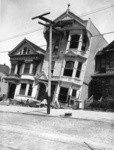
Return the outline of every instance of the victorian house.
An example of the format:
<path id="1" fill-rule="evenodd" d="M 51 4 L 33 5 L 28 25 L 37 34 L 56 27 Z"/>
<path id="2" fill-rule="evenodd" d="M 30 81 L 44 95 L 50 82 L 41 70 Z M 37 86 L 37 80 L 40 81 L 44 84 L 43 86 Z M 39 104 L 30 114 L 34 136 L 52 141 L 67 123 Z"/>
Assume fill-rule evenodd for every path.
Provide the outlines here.
<path id="1" fill-rule="evenodd" d="M 93 77 L 92 81 L 91 90 L 91 95 L 95 95 L 94 96 L 97 100 L 101 98 L 102 97 L 108 97 L 108 99 L 114 99 L 114 42 L 113 40 L 110 44 L 102 49 L 96 54 L 95 61 L 96 64 L 94 76 L 93 74 L 92 79 Z"/>
<path id="2" fill-rule="evenodd" d="M 82 105 L 84 100 L 88 98 L 88 89 L 89 83 L 91 79 L 91 75 L 94 73 L 95 63 L 94 58 L 97 51 L 107 45 L 107 43 L 103 36 L 95 36 L 101 34 L 91 21 L 90 19 L 88 20 L 83 20 L 74 14 L 68 9 L 66 9 L 68 10 L 54 20 L 55 24 L 52 31 L 52 66 L 51 71 L 52 75 L 51 80 L 52 80 L 51 97 L 53 103 L 55 102 L 65 104 L 72 105 L 76 102 L 80 102 Z M 48 74 L 49 52 L 49 29 L 45 27 L 44 36 L 47 42 L 47 48 L 41 73 L 37 75 L 35 79 L 38 86 L 39 95 L 38 99 L 44 99 L 47 85 L 48 78 Z M 80 105 L 80 108 L 84 106 Z"/>
<path id="3" fill-rule="evenodd" d="M 8 98 L 23 100 L 32 99 L 37 99 L 37 92 L 38 94 L 37 87 L 34 83 L 34 78 L 35 74 L 41 71 L 42 66 L 44 58 L 45 52 L 46 51 L 42 49 L 33 43 L 26 39 L 25 39 L 17 45 L 13 50 L 9 52 L 9 55 L 11 63 L 11 69 L 10 73 L 5 79 L 8 84 L 9 88 L 7 95 Z"/>

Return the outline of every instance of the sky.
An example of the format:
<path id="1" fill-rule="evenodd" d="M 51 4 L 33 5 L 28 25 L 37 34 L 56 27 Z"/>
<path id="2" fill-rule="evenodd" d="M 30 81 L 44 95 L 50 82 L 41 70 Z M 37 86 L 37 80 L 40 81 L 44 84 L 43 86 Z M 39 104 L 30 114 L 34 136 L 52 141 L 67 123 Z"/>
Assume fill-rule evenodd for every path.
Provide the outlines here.
<path id="1" fill-rule="evenodd" d="M 32 42 L 45 49 L 46 48 L 41 45 L 46 45 L 46 42 L 43 35 L 43 26 L 37 23 L 41 20 L 35 19 L 37 20 L 32 20 L 31 18 L 42 14 L 48 12 L 50 12 L 50 14 L 46 16 L 48 18 L 52 20 L 53 20 L 66 11 L 68 3 L 70 3 L 70 10 L 71 12 L 85 20 L 86 20 L 91 17 L 91 20 L 100 32 L 101 34 L 106 33 L 114 31 L 114 1 L 112 0 L 0 0 L 0 64 L 5 64 L 11 67 L 10 60 L 8 55 L 8 51 L 10 51 L 16 46 L 25 38 L 26 38 Z M 114 33 L 110 33 L 112 34 L 107 34 L 103 37 L 107 40 L 108 44 L 114 40 Z M 96 11 L 96 13 L 89 14 L 91 13 L 89 12 L 93 12 Z M 11 37 L 15 37 L 16 38 L 11 38 Z M 83 15 L 86 14 L 86 16 Z"/>

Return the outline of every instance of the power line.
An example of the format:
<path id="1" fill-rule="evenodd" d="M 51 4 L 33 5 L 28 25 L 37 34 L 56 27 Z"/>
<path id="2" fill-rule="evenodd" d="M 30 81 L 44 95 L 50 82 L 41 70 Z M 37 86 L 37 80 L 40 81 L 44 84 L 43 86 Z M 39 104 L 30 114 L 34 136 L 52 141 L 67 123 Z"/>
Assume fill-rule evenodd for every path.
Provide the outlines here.
<path id="1" fill-rule="evenodd" d="M 42 28 L 40 29 L 36 29 L 29 31 L 28 31 L 15 35 L 2 40 L 0 40 L 0 43 L 6 41 L 19 37 L 25 35 L 30 34 L 37 31 L 42 30 L 44 29 Z M 106 9 L 108 9 L 112 7 L 114 7 L 114 4 L 108 6 L 107 7 L 103 7 L 93 11 L 87 12 L 89 13 L 84 13 L 80 15 L 79 16 L 79 17 L 83 17 L 91 14 L 96 13 L 100 11 L 102 11 Z"/>
<path id="2" fill-rule="evenodd" d="M 96 36 L 102 36 L 107 34 L 113 34 L 114 33 L 114 31 L 108 32 L 107 33 L 103 33 L 103 34 L 97 34 L 97 35 L 93 35 L 92 37 L 96 37 Z M 0 51 L 0 53 L 6 53 L 10 51 Z M 44 47 L 48 45 L 40 45 L 39 47 Z M 79 42 L 79 40 L 74 42 Z M 54 45 L 56 42 L 51 45 Z M 71 41 L 67 41 L 67 42 L 71 42 Z M 73 43 L 74 41 L 72 41 Z"/>
<path id="3" fill-rule="evenodd" d="M 0 40 L 0 42 L 2 42 L 10 40 L 15 38 L 20 37 L 24 35 L 30 34 L 38 31 L 43 30 L 43 28 L 39 28 L 41 29 L 33 29 L 35 30 L 28 31 L 15 35 L 2 40 Z"/>
<path id="4" fill-rule="evenodd" d="M 82 13 L 84 14 L 79 15 L 79 17 L 82 17 L 93 14 L 98 12 L 101 11 L 108 9 L 112 7 L 114 7 L 114 4 L 111 5 L 97 9 L 93 11 L 86 13 Z"/>

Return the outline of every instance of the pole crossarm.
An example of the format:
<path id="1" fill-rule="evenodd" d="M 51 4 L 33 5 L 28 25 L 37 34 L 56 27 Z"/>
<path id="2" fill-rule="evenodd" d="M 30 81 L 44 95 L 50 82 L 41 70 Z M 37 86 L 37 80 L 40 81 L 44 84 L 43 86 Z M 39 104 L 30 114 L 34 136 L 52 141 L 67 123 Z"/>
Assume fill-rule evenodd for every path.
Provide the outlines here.
<path id="1" fill-rule="evenodd" d="M 50 12 L 46 13 L 43 14 L 32 18 L 32 20 L 36 19 L 40 17 L 42 17 L 46 15 L 50 14 Z"/>

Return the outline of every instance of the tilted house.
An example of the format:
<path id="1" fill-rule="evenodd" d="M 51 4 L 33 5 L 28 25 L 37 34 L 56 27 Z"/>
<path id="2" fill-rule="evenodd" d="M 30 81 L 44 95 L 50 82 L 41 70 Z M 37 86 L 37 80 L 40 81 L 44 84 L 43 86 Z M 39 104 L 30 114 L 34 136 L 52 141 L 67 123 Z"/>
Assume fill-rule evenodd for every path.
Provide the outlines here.
<path id="1" fill-rule="evenodd" d="M 91 79 L 91 76 L 94 72 L 95 63 L 94 58 L 95 55 L 98 50 L 107 45 L 107 43 L 105 39 L 101 36 L 93 36 L 101 33 L 98 30 L 93 24 L 90 19 L 88 20 L 83 20 L 68 10 L 54 20 L 55 24 L 53 31 L 52 40 L 52 66 L 51 70 L 52 76 L 52 85 L 51 94 L 52 102 L 58 102 L 63 104 L 73 105 L 77 100 L 77 102 L 81 101 L 81 102 L 87 98 L 88 98 L 88 86 Z M 36 80 L 39 84 L 39 95 L 38 99 L 44 99 L 45 95 L 46 87 L 48 79 L 48 74 L 49 52 L 49 28 L 45 28 L 44 36 L 47 42 L 47 50 L 46 52 L 42 70 L 42 73 L 37 76 L 36 75 Z"/>
<path id="2" fill-rule="evenodd" d="M 34 81 L 34 77 L 36 74 L 37 73 L 41 71 L 42 66 L 45 53 L 45 51 L 33 43 L 26 39 L 25 39 L 17 45 L 13 50 L 9 52 L 9 55 L 11 63 L 11 69 L 10 74 L 4 79 L 8 82 L 9 88 L 8 88 L 9 90 L 7 96 L 8 98 L 17 99 L 23 100 L 32 99 L 32 98 L 37 99 L 37 86 L 35 86 Z"/>

